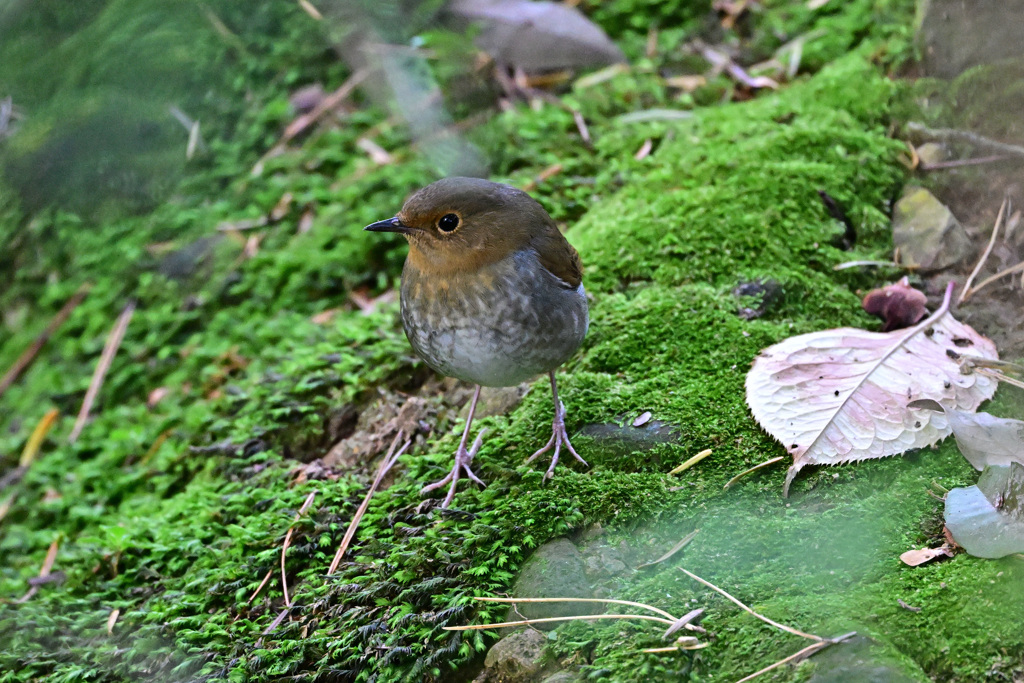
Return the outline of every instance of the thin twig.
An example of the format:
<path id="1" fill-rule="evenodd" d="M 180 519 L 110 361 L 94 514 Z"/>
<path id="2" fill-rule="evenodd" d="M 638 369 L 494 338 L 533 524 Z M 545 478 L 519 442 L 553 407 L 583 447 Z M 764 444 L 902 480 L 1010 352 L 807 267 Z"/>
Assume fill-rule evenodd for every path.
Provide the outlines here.
<path id="1" fill-rule="evenodd" d="M 52 541 L 42 565 L 38 577 L 43 578 L 49 576 L 56 559 L 59 546 L 59 536 Z M 39 591 L 39 585 L 43 582 L 39 582 L 31 585 L 27 593 L 15 602 L 19 604 L 26 602 L 34 596 Z"/>
<path id="2" fill-rule="evenodd" d="M 864 260 L 856 260 L 841 263 L 833 266 L 833 270 L 838 271 L 856 267 L 864 267 L 868 266 L 877 267 L 881 267 L 904 268 L 901 265 L 892 261 Z"/>
<path id="3" fill-rule="evenodd" d="M 1024 157 L 1024 147 L 995 141 L 973 132 L 947 128 L 933 129 L 916 122 L 908 122 L 907 131 L 925 139 L 944 142 L 953 141 L 966 142 L 976 147 L 994 152 L 1020 157 Z"/>
<path id="4" fill-rule="evenodd" d="M 132 300 L 126 305 L 109 335 L 87 391 L 72 431 L 68 439 L 69 443 L 74 443 L 84 427 L 97 394 L 103 383 L 106 374 L 121 343 L 136 306 L 136 302 Z"/>
<path id="5" fill-rule="evenodd" d="M 793 661 L 799 661 L 833 644 L 838 643 L 852 636 L 852 633 L 834 639 L 821 641 L 808 646 L 793 654 L 773 664 L 743 678 L 738 680 L 736 683 L 744 683 L 778 667 Z"/>
<path id="6" fill-rule="evenodd" d="M 373 482 L 353 518 L 332 561 L 327 573 L 328 577 L 334 573 L 347 549 L 372 498 L 384 477 L 411 444 L 411 440 L 407 440 L 396 453 L 395 449 L 404 433 L 400 430 L 393 441 L 387 453 L 383 459 Z"/>
<path id="7" fill-rule="evenodd" d="M 262 635 L 266 635 L 270 633 L 277 628 L 278 624 L 279 626 L 287 616 L 292 608 L 286 606 L 278 615 L 264 631 Z"/>
<path id="8" fill-rule="evenodd" d="M 705 449 L 690 458 L 680 465 L 667 473 L 673 475 L 681 473 L 698 463 L 713 453 L 712 449 Z"/>
<path id="9" fill-rule="evenodd" d="M 251 171 L 252 175 L 257 176 L 261 174 L 264 164 L 267 160 L 280 154 L 284 151 L 288 143 L 341 104 L 370 73 L 369 69 L 359 69 L 349 76 L 343 84 L 336 90 L 322 99 L 313 110 L 294 119 L 286 128 L 280 140 L 267 151 L 257 162 Z"/>
<path id="10" fill-rule="evenodd" d="M 292 537 L 296 524 L 300 519 L 309 509 L 317 493 L 314 489 L 306 498 L 303 504 L 297 512 L 291 525 L 287 531 L 282 547 L 280 561 L 280 565 L 283 593 L 286 607 L 292 607 L 292 602 L 289 596 L 287 582 L 285 564 L 287 550 L 290 546 Z"/>
<path id="11" fill-rule="evenodd" d="M 88 293 L 91 287 L 91 283 L 85 283 L 72 295 L 57 313 L 46 328 L 20 356 L 0 380 L 0 396 L 4 393 L 31 364 L 48 340 L 67 319 Z"/>
<path id="12" fill-rule="evenodd" d="M 247 601 L 247 604 L 251 604 L 252 602 L 258 595 L 266 585 L 269 581 L 273 573 L 273 568 L 268 569 L 263 579 L 257 588 L 250 597 Z"/>
<path id="13" fill-rule="evenodd" d="M 683 568 L 679 569 L 691 578 L 719 593 L 752 615 L 770 625 L 782 630 L 804 638 L 821 642 L 827 640 L 817 635 L 808 634 L 793 628 L 774 621 L 758 613 L 722 589 L 690 572 Z"/>
<path id="14" fill-rule="evenodd" d="M 1024 383 L 1020 380 L 1010 377 L 999 371 L 985 368 L 979 368 L 975 370 L 979 374 L 1011 385 L 1019 388 L 1024 389 Z"/>
<path id="15" fill-rule="evenodd" d="M 298 0 L 299 4 L 308 15 L 318 21 L 323 20 L 323 16 L 315 6 L 308 0 Z"/>
<path id="16" fill-rule="evenodd" d="M 986 248 L 968 278 L 962 290 L 958 299 L 958 305 L 963 303 L 972 294 L 971 287 L 974 280 L 987 260 L 994 246 L 1004 214 L 1009 202 L 1008 198 L 1004 198 L 996 217 L 990 239 Z"/>
<path id="17" fill-rule="evenodd" d="M 40 448 L 43 441 L 59 415 L 58 409 L 51 409 L 44 416 L 35 427 L 26 444 L 19 461 L 19 467 L 27 469 L 34 460 Z"/>
<path id="18" fill-rule="evenodd" d="M 654 561 L 642 564 L 637 566 L 636 569 L 640 569 L 655 565 L 665 561 L 670 558 L 689 544 L 699 531 L 699 529 L 695 529 L 674 545 L 669 551 Z"/>
<path id="19" fill-rule="evenodd" d="M 646 604 L 630 601 L 613 599 L 573 598 L 552 597 L 544 598 L 515 598 L 493 597 L 474 597 L 474 600 L 484 602 L 507 603 L 551 603 L 555 602 L 588 603 L 617 604 L 645 609 L 670 620 L 674 623 L 678 620 L 672 615 L 665 611 Z"/>
<path id="20" fill-rule="evenodd" d="M 740 479 L 747 475 L 776 463 L 785 459 L 786 456 L 777 456 L 745 470 L 739 473 L 733 477 L 724 485 L 723 489 L 728 489 Z"/>
<path id="21" fill-rule="evenodd" d="M 1024 271 L 1024 261 L 991 276 L 987 278 L 977 285 L 971 293 L 973 295 L 990 284 L 1008 275 Z"/>
<path id="22" fill-rule="evenodd" d="M 658 617 L 647 615 L 615 614 L 600 614 L 596 615 L 579 615 L 563 617 L 554 617 L 522 620 L 518 621 L 462 626 L 444 627 L 444 630 L 455 631 L 461 631 L 491 629 L 510 627 L 542 623 L 549 623 L 565 621 L 600 619 L 629 619 L 653 621 L 671 626 L 674 622 Z"/>
<path id="23" fill-rule="evenodd" d="M 918 169 L 925 172 L 929 171 L 951 169 L 956 168 L 994 163 L 1015 158 L 1009 155 L 1001 154 L 990 156 L 951 160 L 919 165 Z"/>

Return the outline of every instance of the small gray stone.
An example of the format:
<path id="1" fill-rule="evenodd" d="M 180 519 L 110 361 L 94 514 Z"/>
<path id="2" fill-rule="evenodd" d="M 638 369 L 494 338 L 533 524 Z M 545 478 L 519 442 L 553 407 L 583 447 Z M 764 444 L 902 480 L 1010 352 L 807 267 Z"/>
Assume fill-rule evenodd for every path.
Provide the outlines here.
<path id="1" fill-rule="evenodd" d="M 537 680 L 542 672 L 543 649 L 547 643 L 547 637 L 533 629 L 515 632 L 501 639 L 492 646 L 486 655 L 485 662 L 486 671 L 483 680 L 504 683 L 524 683 Z"/>
<path id="2" fill-rule="evenodd" d="M 946 160 L 949 155 L 948 150 L 945 145 L 935 142 L 928 142 L 916 147 L 915 150 L 921 163 L 926 166 L 942 162 Z"/>
<path id="3" fill-rule="evenodd" d="M 527 598 L 550 597 L 592 598 L 592 591 L 585 573 L 585 562 L 576 547 L 567 539 L 559 538 L 540 546 L 525 563 L 512 592 L 513 596 Z M 528 618 L 560 617 L 595 613 L 601 610 L 600 605 L 583 603 L 518 603 L 518 613 Z M 558 622 L 540 624 L 536 627 L 547 630 L 557 627 Z M 518 618 L 515 610 L 509 610 L 509 621 Z"/>
<path id="4" fill-rule="evenodd" d="M 909 187 L 894 207 L 893 224 L 893 237 L 894 247 L 899 250 L 900 261 L 903 265 L 927 271 L 942 270 L 960 261 L 971 250 L 971 243 L 963 227 L 946 206 L 925 189 L 918 187 Z"/>
<path id="5" fill-rule="evenodd" d="M 578 683 L 583 680 L 578 672 L 564 671 L 559 671 L 544 679 L 543 679 L 542 683 Z"/>

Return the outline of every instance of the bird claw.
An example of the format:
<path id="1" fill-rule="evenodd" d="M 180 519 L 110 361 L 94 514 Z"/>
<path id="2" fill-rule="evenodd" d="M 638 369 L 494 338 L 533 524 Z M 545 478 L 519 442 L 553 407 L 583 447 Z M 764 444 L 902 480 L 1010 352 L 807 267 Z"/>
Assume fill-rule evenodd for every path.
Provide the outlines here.
<path id="1" fill-rule="evenodd" d="M 473 472 L 470 466 L 481 446 L 486 429 L 479 432 L 470 449 L 466 449 L 461 444 L 455 455 L 455 463 L 450 473 L 440 480 L 424 487 L 420 491 L 421 495 L 443 487 L 450 483 L 449 490 L 441 506 L 444 509 L 448 508 L 454 497 L 459 479 L 463 471 L 467 478 L 477 483 L 482 487 L 486 487 L 485 483 Z"/>
<path id="2" fill-rule="evenodd" d="M 583 465 L 589 467 L 588 463 L 576 452 L 569 439 L 564 420 L 566 411 L 564 404 L 559 401 L 552 426 L 552 435 L 546 445 L 527 458 L 526 462 L 529 463 L 539 456 L 554 448 L 553 454 L 550 465 L 543 478 L 544 482 L 551 479 L 558 462 L 563 444 L 570 453 Z"/>

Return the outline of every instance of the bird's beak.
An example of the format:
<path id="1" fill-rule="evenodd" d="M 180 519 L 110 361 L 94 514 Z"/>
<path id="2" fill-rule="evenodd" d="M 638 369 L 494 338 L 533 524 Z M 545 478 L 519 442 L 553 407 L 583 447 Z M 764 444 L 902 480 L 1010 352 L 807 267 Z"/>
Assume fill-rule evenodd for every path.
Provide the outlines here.
<path id="1" fill-rule="evenodd" d="M 406 225 L 396 216 L 392 218 L 373 223 L 365 227 L 364 230 L 374 232 L 391 232 L 395 233 L 410 234 L 416 230 Z"/>

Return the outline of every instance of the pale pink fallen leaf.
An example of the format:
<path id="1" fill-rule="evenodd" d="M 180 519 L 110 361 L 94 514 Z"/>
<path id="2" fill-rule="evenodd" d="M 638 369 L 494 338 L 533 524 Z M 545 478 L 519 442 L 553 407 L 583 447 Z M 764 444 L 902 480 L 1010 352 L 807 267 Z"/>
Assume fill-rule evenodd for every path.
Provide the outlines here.
<path id="1" fill-rule="evenodd" d="M 937 548 L 923 548 L 907 551 L 901 554 L 899 559 L 905 564 L 909 566 L 914 567 L 927 563 L 939 557 L 951 557 L 953 554 L 953 550 L 947 543 Z"/>
<path id="2" fill-rule="evenodd" d="M 762 351 L 746 378 L 746 400 L 758 424 L 784 445 L 794 460 L 787 474 L 784 496 L 797 473 L 806 465 L 819 464 L 831 465 L 891 456 L 932 445 L 950 434 L 951 428 L 945 414 L 907 408 L 909 401 L 931 398 L 954 410 L 972 412 L 995 393 L 997 381 L 976 374 L 962 374 L 954 358 L 960 355 L 997 359 L 995 344 L 948 314 L 952 282 L 937 313 L 911 328 L 881 334 L 848 327 L 795 336 Z"/>

